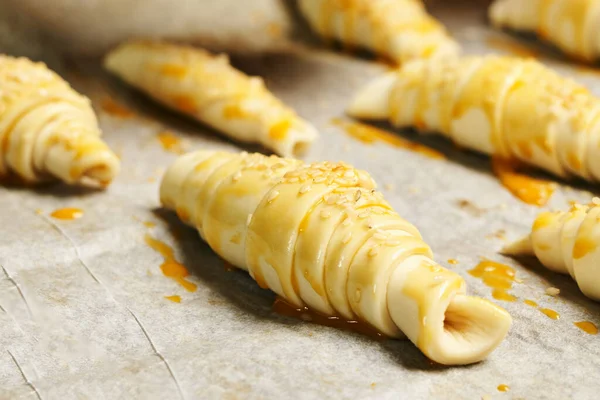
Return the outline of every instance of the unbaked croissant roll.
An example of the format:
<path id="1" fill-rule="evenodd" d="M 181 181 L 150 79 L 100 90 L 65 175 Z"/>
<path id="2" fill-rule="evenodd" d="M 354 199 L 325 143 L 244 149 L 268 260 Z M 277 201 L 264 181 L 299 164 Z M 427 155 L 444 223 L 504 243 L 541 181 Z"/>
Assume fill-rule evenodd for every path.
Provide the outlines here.
<path id="1" fill-rule="evenodd" d="M 535 32 L 542 38 L 552 43 L 565 52 L 579 58 L 590 61 L 594 61 L 600 57 L 600 0 L 496 0 L 491 7 L 489 13 L 490 19 L 495 26 L 508 28 L 516 30 Z"/>
<path id="2" fill-rule="evenodd" d="M 504 253 L 508 255 L 535 255 L 545 267 L 553 271 L 564 274 L 569 274 L 577 283 L 581 291 L 589 298 L 600 301 L 600 200 L 595 199 L 596 202 L 589 205 L 573 205 L 569 211 L 546 212 L 539 215 L 533 225 L 531 234 L 526 238 L 512 244 L 504 249 Z"/>
<path id="3" fill-rule="evenodd" d="M 100 138 L 101 133 L 93 110 L 88 99 L 74 91 L 65 81 L 41 63 L 35 63 L 27 59 L 0 55 L 0 144 L 0 180 L 13 180 L 31 183 L 47 180 L 58 179 L 68 183 L 91 183 L 105 186 L 118 174 L 120 162 L 117 157 Z"/>
<path id="4" fill-rule="evenodd" d="M 289 156 L 302 154 L 317 137 L 316 130 L 267 90 L 262 79 L 258 77 L 248 77 L 230 65 L 226 55 L 215 56 L 201 49 L 164 43 L 144 41 L 133 41 L 122 45 L 110 53 L 105 60 L 105 67 L 128 83 L 144 92 L 156 100 L 168 106 L 191 116 L 209 125 L 234 139 L 244 142 L 259 143 L 281 155 Z"/>
<path id="5" fill-rule="evenodd" d="M 481 57 L 467 57 L 454 60 L 414 61 L 396 72 L 391 72 L 377 79 L 358 93 L 348 110 L 351 116 L 366 119 L 388 119 L 395 125 L 401 127 L 416 126 L 419 130 L 440 132 L 461 146 L 508 159 L 516 159 L 563 177 L 572 175 L 591 180 L 600 180 L 600 102 L 584 87 L 553 72 L 534 60 L 494 56 Z"/>
<path id="6" fill-rule="evenodd" d="M 427 13 L 421 0 L 299 0 L 300 10 L 314 30 L 326 39 L 336 39 L 347 45 L 366 48 L 399 63 L 418 58 L 426 58 L 456 55 L 459 51 L 459 46 L 447 33 L 445 28 Z"/>
<path id="7" fill-rule="evenodd" d="M 161 185 L 161 200 L 165 207 L 175 210 L 182 219 L 199 230 L 200 234 L 214 250 L 231 264 L 248 271 L 261 287 L 270 289 L 296 306 L 307 306 L 324 315 L 364 321 L 386 335 L 397 338 L 406 336 L 431 359 L 443 364 L 466 364 L 482 360 L 500 343 L 509 329 L 511 318 L 504 310 L 485 300 L 465 295 L 465 281 L 458 275 L 442 268 L 432 260 L 431 250 L 423 241 L 416 228 L 396 214 L 375 188 L 375 184 L 368 174 L 341 163 L 324 162 L 307 165 L 295 160 L 246 153 L 236 154 L 202 151 L 183 155 L 167 170 Z"/>

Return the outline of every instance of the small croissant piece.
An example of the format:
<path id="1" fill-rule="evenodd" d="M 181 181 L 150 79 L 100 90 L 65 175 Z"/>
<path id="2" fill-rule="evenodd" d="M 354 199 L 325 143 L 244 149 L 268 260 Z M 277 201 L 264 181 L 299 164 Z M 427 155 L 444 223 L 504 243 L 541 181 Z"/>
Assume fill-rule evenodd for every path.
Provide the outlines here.
<path id="1" fill-rule="evenodd" d="M 598 222 L 600 218 L 600 200 L 595 200 L 599 202 L 588 205 L 573 205 L 569 211 L 546 212 L 539 215 L 534 222 L 531 235 L 508 246 L 502 252 L 508 255 L 535 255 L 544 266 L 553 271 L 563 274 L 569 274 L 577 283 L 584 295 L 596 301 L 600 301 L 600 226 Z"/>
<path id="2" fill-rule="evenodd" d="M 11 181 L 15 180 L 30 184 L 47 180 L 58 179 L 68 183 L 88 183 L 105 186 L 117 175 L 121 164 L 116 156 L 101 139 L 96 117 L 88 99 L 74 91 L 65 81 L 41 63 L 35 63 L 25 58 L 15 58 L 0 54 L 0 142 L 2 146 L 0 150 L 0 180 Z"/>
<path id="3" fill-rule="evenodd" d="M 105 59 L 105 67 L 128 83 L 169 107 L 191 116 L 209 125 L 234 139 L 244 142 L 259 143 L 281 155 L 294 156 L 304 153 L 317 136 L 316 130 L 267 90 L 262 79 L 258 77 L 249 77 L 232 67 L 226 55 L 215 56 L 201 49 L 158 42 L 140 41 L 133 41 L 124 44 L 111 52 Z"/>
<path id="4" fill-rule="evenodd" d="M 485 300 L 465 295 L 465 281 L 457 274 L 444 269 L 433 261 L 430 248 L 424 243 L 416 228 L 399 216 L 375 189 L 375 183 L 368 174 L 342 163 L 321 162 L 307 165 L 295 160 L 257 154 L 200 151 L 181 156 L 167 171 L 162 181 L 160 197 L 164 206 L 177 212 L 181 219 L 197 229 L 210 247 L 231 264 L 248 271 L 261 287 L 270 289 L 298 307 L 307 306 L 324 315 L 364 321 L 384 334 L 394 338 L 407 337 L 432 360 L 444 364 L 467 364 L 482 360 L 503 340 L 511 324 L 511 318 L 504 310 Z"/>
<path id="5" fill-rule="evenodd" d="M 590 61 L 596 61 L 600 56 L 600 1 L 596 0 L 496 0 L 489 9 L 489 17 L 494 26 L 501 28 L 507 28 L 522 31 L 535 32 L 541 38 L 555 45 L 566 53 L 578 58 Z"/>
<path id="6" fill-rule="evenodd" d="M 427 13 L 421 0 L 299 0 L 299 8 L 313 29 L 323 37 L 329 39 L 336 39 L 347 45 L 369 49 L 400 64 L 413 59 L 458 55 L 459 46 L 448 34 L 445 28 Z"/>
<path id="7" fill-rule="evenodd" d="M 516 159 L 563 177 L 571 175 L 590 180 L 600 180 L 600 102 L 584 87 L 553 72 L 534 60 L 494 56 L 468 57 L 454 60 L 415 61 L 396 72 L 391 72 L 377 79 L 357 94 L 347 113 L 355 117 L 366 119 L 388 119 L 398 127 L 414 126 L 423 131 L 438 131 L 461 146 L 506 159 Z"/>

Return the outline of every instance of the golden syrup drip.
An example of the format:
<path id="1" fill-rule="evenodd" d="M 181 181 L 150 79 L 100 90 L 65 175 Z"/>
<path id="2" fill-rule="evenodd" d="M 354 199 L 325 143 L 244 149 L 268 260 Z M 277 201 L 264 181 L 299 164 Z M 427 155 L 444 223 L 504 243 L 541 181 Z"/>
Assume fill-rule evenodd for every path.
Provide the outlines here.
<path id="1" fill-rule="evenodd" d="M 64 208 L 62 209 L 58 209 L 51 213 L 50 216 L 56 219 L 65 220 L 73 220 L 81 218 L 84 215 L 83 210 L 76 208 Z"/>
<path id="2" fill-rule="evenodd" d="M 458 260 L 454 259 L 448 259 L 448 264 L 453 265 L 457 265 L 459 263 Z"/>
<path id="3" fill-rule="evenodd" d="M 345 121 L 337 118 L 331 121 L 335 125 L 343 129 L 350 136 L 355 139 L 360 141 L 365 144 L 371 145 L 377 142 L 382 142 L 400 148 L 421 154 L 432 159 L 446 159 L 445 155 L 435 150 L 428 147 L 405 139 L 398 136 L 393 133 L 361 123 Z"/>
<path id="4" fill-rule="evenodd" d="M 561 319 L 560 318 L 560 314 L 557 312 L 551 309 L 545 308 L 540 308 L 539 310 L 549 318 L 555 320 Z"/>
<path id="5" fill-rule="evenodd" d="M 193 292 L 197 290 L 197 285 L 184 279 L 189 275 L 187 268 L 182 264 L 178 262 L 175 258 L 173 249 L 165 243 L 154 238 L 146 233 L 144 240 L 153 249 L 158 252 L 164 257 L 164 261 L 160 268 L 164 275 L 174 280 L 178 283 L 185 289 L 188 291 Z"/>
<path id="6" fill-rule="evenodd" d="M 510 387 L 509 386 L 504 384 L 500 384 L 497 388 L 498 391 L 502 392 L 506 392 L 510 391 Z"/>
<path id="7" fill-rule="evenodd" d="M 575 322 L 574 325 L 581 330 L 591 335 L 597 335 L 598 333 L 598 327 L 593 323 L 589 321 L 583 321 L 579 322 Z"/>
<path id="8" fill-rule="evenodd" d="M 118 103 L 111 98 L 105 98 L 102 103 L 102 109 L 107 113 L 113 116 L 121 118 L 130 118 L 134 116 L 134 112 L 129 109 L 123 105 Z"/>
<path id="9" fill-rule="evenodd" d="M 283 316 L 295 318 L 303 321 L 347 331 L 359 333 L 370 337 L 382 340 L 387 337 L 378 331 L 367 323 L 360 321 L 348 320 L 335 316 L 328 316 L 321 314 L 306 307 L 299 308 L 291 304 L 281 297 L 277 297 L 273 305 L 273 311 L 278 314 Z"/>
<path id="10" fill-rule="evenodd" d="M 152 228 L 156 227 L 156 223 L 155 223 L 151 221 L 144 221 L 143 224 L 148 228 Z"/>
<path id="11" fill-rule="evenodd" d="M 174 295 L 170 296 L 165 296 L 164 298 L 170 301 L 177 303 L 181 303 L 181 297 L 178 295 Z"/>
<path id="12" fill-rule="evenodd" d="M 518 167 L 514 165 L 511 161 L 504 160 L 495 156 L 492 160 L 492 166 L 494 173 L 499 179 L 505 188 L 522 201 L 531 205 L 544 206 L 551 198 L 556 188 L 556 184 L 549 181 L 533 178 L 518 172 Z"/>
<path id="13" fill-rule="evenodd" d="M 181 143 L 181 139 L 173 133 L 169 131 L 163 131 L 158 134 L 158 139 L 162 146 L 165 150 L 177 154 L 183 154 L 184 152 L 183 147 Z"/>
<path id="14" fill-rule="evenodd" d="M 515 280 L 515 270 L 511 266 L 488 260 L 484 260 L 477 265 L 474 269 L 468 271 L 470 275 L 481 279 L 485 285 L 493 289 L 492 295 L 495 299 L 504 301 L 513 302 L 517 300 L 517 298 L 508 292 L 512 287 Z"/>
<path id="15" fill-rule="evenodd" d="M 532 300 L 526 299 L 528 300 L 524 300 L 524 304 L 525 304 L 532 307 L 536 307 L 536 308 L 538 307 L 538 303 Z"/>
<path id="16" fill-rule="evenodd" d="M 539 58 L 539 52 L 525 46 L 514 40 L 507 38 L 495 36 L 494 37 L 490 37 L 486 40 L 486 44 L 493 49 L 513 55 L 518 57 L 527 58 Z"/>

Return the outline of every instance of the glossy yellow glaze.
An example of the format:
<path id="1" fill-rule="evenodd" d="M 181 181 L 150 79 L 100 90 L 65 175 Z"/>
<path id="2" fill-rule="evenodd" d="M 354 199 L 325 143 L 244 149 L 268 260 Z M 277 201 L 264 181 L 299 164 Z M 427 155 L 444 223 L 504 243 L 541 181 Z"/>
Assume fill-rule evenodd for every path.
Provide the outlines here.
<path id="1" fill-rule="evenodd" d="M 469 271 L 469 274 L 482 280 L 485 285 L 493 289 L 492 294 L 493 297 L 499 300 L 513 302 L 517 300 L 517 298 L 507 292 L 512 288 L 516 276 L 515 269 L 507 265 L 489 260 L 484 260 L 477 265 L 476 267 Z"/>
<path id="2" fill-rule="evenodd" d="M 492 162 L 493 170 L 495 174 L 503 185 L 507 189 L 516 197 L 527 204 L 539 206 L 544 206 L 550 199 L 556 189 L 556 184 L 552 182 L 530 177 L 526 175 L 519 173 L 517 169 L 512 162 L 495 157 Z"/>
<path id="3" fill-rule="evenodd" d="M 164 275 L 174 280 L 182 286 L 185 290 L 192 292 L 196 291 L 197 285 L 185 279 L 189 274 L 187 268 L 176 260 L 173 249 L 164 242 L 158 240 L 147 234 L 144 237 L 146 243 L 153 249 L 158 252 L 164 257 L 164 261 L 160 268 Z"/>
<path id="4" fill-rule="evenodd" d="M 81 218 L 84 214 L 83 210 L 82 210 L 78 208 L 61 208 L 63 209 L 58 209 L 54 211 L 50 214 L 50 216 L 56 219 L 65 220 L 72 220 Z"/>
<path id="5" fill-rule="evenodd" d="M 405 139 L 396 134 L 361 123 L 346 121 L 339 119 L 334 119 L 332 123 L 341 128 L 350 136 L 359 141 L 365 144 L 373 144 L 377 142 L 382 142 L 395 147 L 400 148 L 421 154 L 429 158 L 438 159 L 446 159 L 445 155 L 424 145 L 414 142 Z"/>

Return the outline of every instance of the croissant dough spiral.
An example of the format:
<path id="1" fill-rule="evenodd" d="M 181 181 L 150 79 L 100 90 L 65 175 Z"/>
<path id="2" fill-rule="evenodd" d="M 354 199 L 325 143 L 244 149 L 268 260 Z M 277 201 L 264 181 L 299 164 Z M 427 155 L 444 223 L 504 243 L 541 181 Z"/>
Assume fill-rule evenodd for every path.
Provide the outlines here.
<path id="1" fill-rule="evenodd" d="M 128 83 L 144 92 L 156 100 L 176 110 L 183 112 L 239 141 L 259 143 L 281 155 L 289 156 L 302 154 L 317 137 L 316 130 L 267 90 L 262 79 L 258 77 L 249 77 L 232 67 L 226 55 L 215 56 L 201 49 L 158 42 L 140 41 L 132 41 L 124 44 L 111 52 L 105 59 L 105 67 Z"/>
<path id="2" fill-rule="evenodd" d="M 351 116 L 367 119 L 388 119 L 398 127 L 414 126 L 423 131 L 438 131 L 461 146 L 508 159 L 516 159 L 563 177 L 572 175 L 591 180 L 600 180 L 600 102 L 584 87 L 553 72 L 534 60 L 494 56 L 468 57 L 454 60 L 415 61 L 396 72 L 391 72 L 377 79 L 358 93 L 348 110 Z"/>
<path id="3" fill-rule="evenodd" d="M 101 139 L 96 117 L 88 99 L 74 91 L 66 82 L 42 63 L 35 63 L 25 58 L 15 58 L 0 54 L 0 142 L 2 146 L 0 150 L 0 179 L 16 180 L 31 183 L 52 179 L 58 179 L 68 183 L 93 183 L 106 186 L 118 173 L 120 166 L 119 160 Z"/>
<path id="4" fill-rule="evenodd" d="M 368 174 L 341 163 L 324 162 L 307 165 L 295 160 L 257 154 L 200 151 L 183 155 L 167 170 L 161 185 L 161 200 L 164 206 L 177 212 L 181 219 L 197 229 L 210 246 L 229 263 L 248 271 L 261 287 L 270 289 L 297 306 L 307 306 L 325 315 L 365 321 L 386 335 L 398 338 L 406 336 L 433 360 L 443 364 L 466 364 L 482 360 L 502 341 L 511 323 L 510 316 L 502 309 L 485 300 L 465 295 L 465 281 L 459 275 L 444 269 L 433 261 L 430 248 L 424 243 L 415 227 L 398 216 L 375 188 L 375 184 Z"/>
<path id="5" fill-rule="evenodd" d="M 575 57 L 590 61 L 596 61 L 600 56 L 600 0 L 496 0 L 490 8 L 489 15 L 490 19 L 495 26 L 508 28 L 516 30 L 536 32 L 543 39 L 552 43 L 565 52 Z"/>
<path id="6" fill-rule="evenodd" d="M 595 203 L 588 205 L 573 205 L 569 211 L 546 212 L 539 215 L 534 222 L 531 235 L 506 247 L 504 253 L 510 255 L 535 255 L 544 266 L 557 273 L 568 274 L 576 281 L 581 291 L 590 298 L 600 302 L 600 223 L 600 206 Z"/>
<path id="7" fill-rule="evenodd" d="M 400 64 L 412 59 L 458 55 L 459 46 L 447 33 L 445 28 L 427 13 L 421 0 L 299 0 L 299 8 L 313 29 L 322 36 L 328 39 L 336 39 L 347 45 L 356 45 L 386 56 Z"/>

